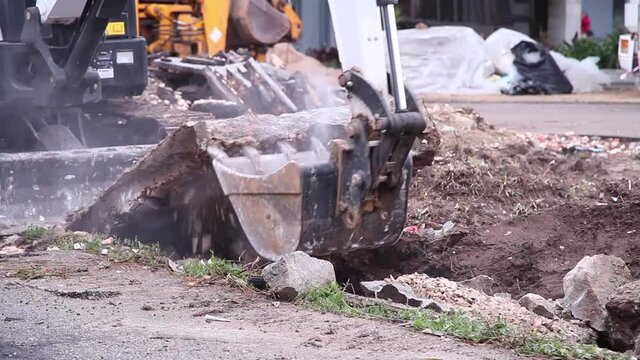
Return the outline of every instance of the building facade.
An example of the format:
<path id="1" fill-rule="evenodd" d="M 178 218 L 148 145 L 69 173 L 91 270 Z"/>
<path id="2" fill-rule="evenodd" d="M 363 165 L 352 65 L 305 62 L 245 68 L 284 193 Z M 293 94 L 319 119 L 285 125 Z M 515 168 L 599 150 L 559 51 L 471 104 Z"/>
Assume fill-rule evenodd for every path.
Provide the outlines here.
<path id="1" fill-rule="evenodd" d="M 551 46 L 569 42 L 580 32 L 581 14 L 583 10 L 588 13 L 592 21 L 592 29 L 596 37 L 604 37 L 618 30 L 622 21 L 624 0 L 400 0 L 400 11 L 401 15 L 399 23 L 401 27 L 412 27 L 421 21 L 431 26 L 446 25 L 458 25 L 471 27 L 483 36 L 487 36 L 494 31 L 502 27 L 514 29 L 546 43 Z M 291 0 L 304 22 L 304 33 L 298 47 L 303 51 L 315 49 L 335 47 L 328 4 L 326 0 Z"/>

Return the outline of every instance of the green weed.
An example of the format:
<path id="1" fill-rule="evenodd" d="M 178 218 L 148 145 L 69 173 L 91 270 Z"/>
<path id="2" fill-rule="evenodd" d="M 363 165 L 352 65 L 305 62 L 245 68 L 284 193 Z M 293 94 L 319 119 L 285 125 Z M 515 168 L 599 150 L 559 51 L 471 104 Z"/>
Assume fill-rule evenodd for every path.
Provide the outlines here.
<path id="1" fill-rule="evenodd" d="M 41 239 L 48 235 L 49 235 L 50 231 L 48 228 L 40 226 L 34 225 L 30 225 L 26 230 L 24 233 L 24 237 L 25 237 L 30 240 L 36 240 Z"/>
<path id="2" fill-rule="evenodd" d="M 229 275 L 241 280 L 246 280 L 248 277 L 248 273 L 240 264 L 227 260 L 221 259 L 213 255 L 208 261 L 192 261 L 188 262 L 183 265 L 183 270 L 187 275 L 198 278 L 209 276 L 214 276 L 225 277 Z"/>
<path id="3" fill-rule="evenodd" d="M 476 343 L 494 343 L 513 348 L 524 355 L 537 356 L 546 356 L 554 359 L 581 360 L 608 360 L 629 359 L 624 355 L 601 349 L 594 345 L 588 344 L 568 344 L 556 338 L 534 337 L 524 335 L 510 328 L 504 319 L 490 320 L 475 319 L 459 312 L 439 314 L 427 309 L 402 309 L 383 304 L 379 304 L 371 306 L 352 306 L 348 301 L 343 291 L 338 284 L 334 283 L 322 287 L 313 289 L 299 297 L 298 301 L 303 305 L 317 310 L 346 315 L 407 322 L 416 330 L 443 336 L 449 336 Z"/>

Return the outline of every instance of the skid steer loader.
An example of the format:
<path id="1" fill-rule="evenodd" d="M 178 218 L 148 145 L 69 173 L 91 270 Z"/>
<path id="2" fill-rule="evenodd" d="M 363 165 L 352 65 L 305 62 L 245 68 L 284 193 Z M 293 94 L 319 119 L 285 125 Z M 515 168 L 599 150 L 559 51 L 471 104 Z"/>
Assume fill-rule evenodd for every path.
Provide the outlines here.
<path id="1" fill-rule="evenodd" d="M 331 0 L 330 4 L 342 64 L 347 67 L 339 80 L 348 93 L 351 106 L 350 113 L 337 108 L 277 117 L 259 116 L 187 124 L 177 130 L 104 192 L 93 205 L 74 215 L 69 225 L 69 229 L 109 233 L 115 236 L 172 244 L 177 253 L 205 254 L 213 250 L 217 255 L 273 260 L 289 252 L 300 250 L 317 256 L 348 253 L 358 249 L 378 247 L 395 242 L 401 234 L 406 217 L 408 192 L 412 171 L 410 152 L 416 139 L 424 135 L 427 119 L 415 97 L 404 86 L 399 57 L 394 8 L 395 0 Z M 390 81 L 385 68 L 385 37 L 387 47 Z M 387 96 L 389 91 L 393 96 L 393 107 Z"/>

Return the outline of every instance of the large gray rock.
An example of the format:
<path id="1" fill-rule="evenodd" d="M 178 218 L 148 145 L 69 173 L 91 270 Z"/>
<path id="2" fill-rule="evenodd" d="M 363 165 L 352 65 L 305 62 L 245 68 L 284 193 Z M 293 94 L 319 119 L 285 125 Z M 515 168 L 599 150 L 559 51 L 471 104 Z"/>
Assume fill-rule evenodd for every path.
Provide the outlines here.
<path id="1" fill-rule="evenodd" d="M 636 346 L 636 342 L 640 334 L 640 279 L 622 286 L 613 292 L 606 306 L 608 314 L 607 325 L 608 338 L 613 349 L 620 351 L 624 351 L 632 349 L 636 347 L 636 351 L 640 350 L 640 347 Z"/>
<path id="2" fill-rule="evenodd" d="M 496 284 L 495 280 L 488 276 L 484 275 L 480 275 L 473 278 L 466 280 L 460 282 L 461 285 L 477 290 L 486 294 L 489 295 L 495 294 L 492 289 Z"/>
<path id="3" fill-rule="evenodd" d="M 328 261 L 314 258 L 305 253 L 300 251 L 296 251 L 282 257 L 275 262 L 265 267 L 262 272 L 263 277 L 273 292 L 283 299 L 287 300 L 291 300 L 313 288 L 322 286 L 336 281 L 335 272 L 332 264 Z"/>
<path id="4" fill-rule="evenodd" d="M 541 316 L 551 319 L 555 318 L 555 305 L 551 302 L 539 295 L 530 293 L 523 296 L 518 302 L 522 306 L 532 312 Z"/>
<path id="5" fill-rule="evenodd" d="M 565 296 L 563 302 L 567 309 L 569 309 L 574 317 L 584 321 L 595 330 L 602 331 L 606 330 L 606 312 L 605 307 L 615 289 L 633 280 L 630 271 L 623 260 L 614 256 L 602 255 L 586 256 L 564 277 L 563 286 Z"/>

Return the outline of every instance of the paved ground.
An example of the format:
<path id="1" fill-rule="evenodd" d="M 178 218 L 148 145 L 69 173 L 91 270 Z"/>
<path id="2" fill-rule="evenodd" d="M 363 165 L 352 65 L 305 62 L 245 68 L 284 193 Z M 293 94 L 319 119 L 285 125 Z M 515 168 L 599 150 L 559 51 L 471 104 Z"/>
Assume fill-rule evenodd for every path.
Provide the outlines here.
<path id="1" fill-rule="evenodd" d="M 113 265 L 105 270 L 105 258 L 77 251 L 57 251 L 19 258 L 0 258 L 0 358 L 31 359 L 322 359 L 439 359 L 446 360 L 469 359 L 519 359 L 515 352 L 486 346 L 477 346 L 415 332 L 404 325 L 325 314 L 287 303 L 276 303 L 265 295 L 241 291 L 227 284 L 187 287 L 187 280 L 164 270 L 152 271 L 136 265 Z M 28 281 L 19 280 L 9 275 L 19 269 L 35 265 L 57 276 Z M 208 323 L 203 319 L 206 312 L 231 321 Z"/>
<path id="2" fill-rule="evenodd" d="M 626 90 L 613 90 L 601 93 L 551 96 L 517 96 L 495 95 L 424 95 L 423 99 L 428 103 L 448 103 L 457 107 L 470 107 L 475 109 L 491 123 L 499 127 L 504 127 L 519 131 L 550 133 L 563 133 L 572 131 L 579 134 L 607 136 L 640 138 L 640 90 L 624 89 Z"/>
<path id="3" fill-rule="evenodd" d="M 564 133 L 572 131 L 584 135 L 592 135 L 640 138 L 640 104 L 580 104 L 546 103 L 457 103 L 456 106 L 469 106 L 473 108 L 492 124 L 501 127 L 509 128 L 519 131 L 549 133 Z"/>

